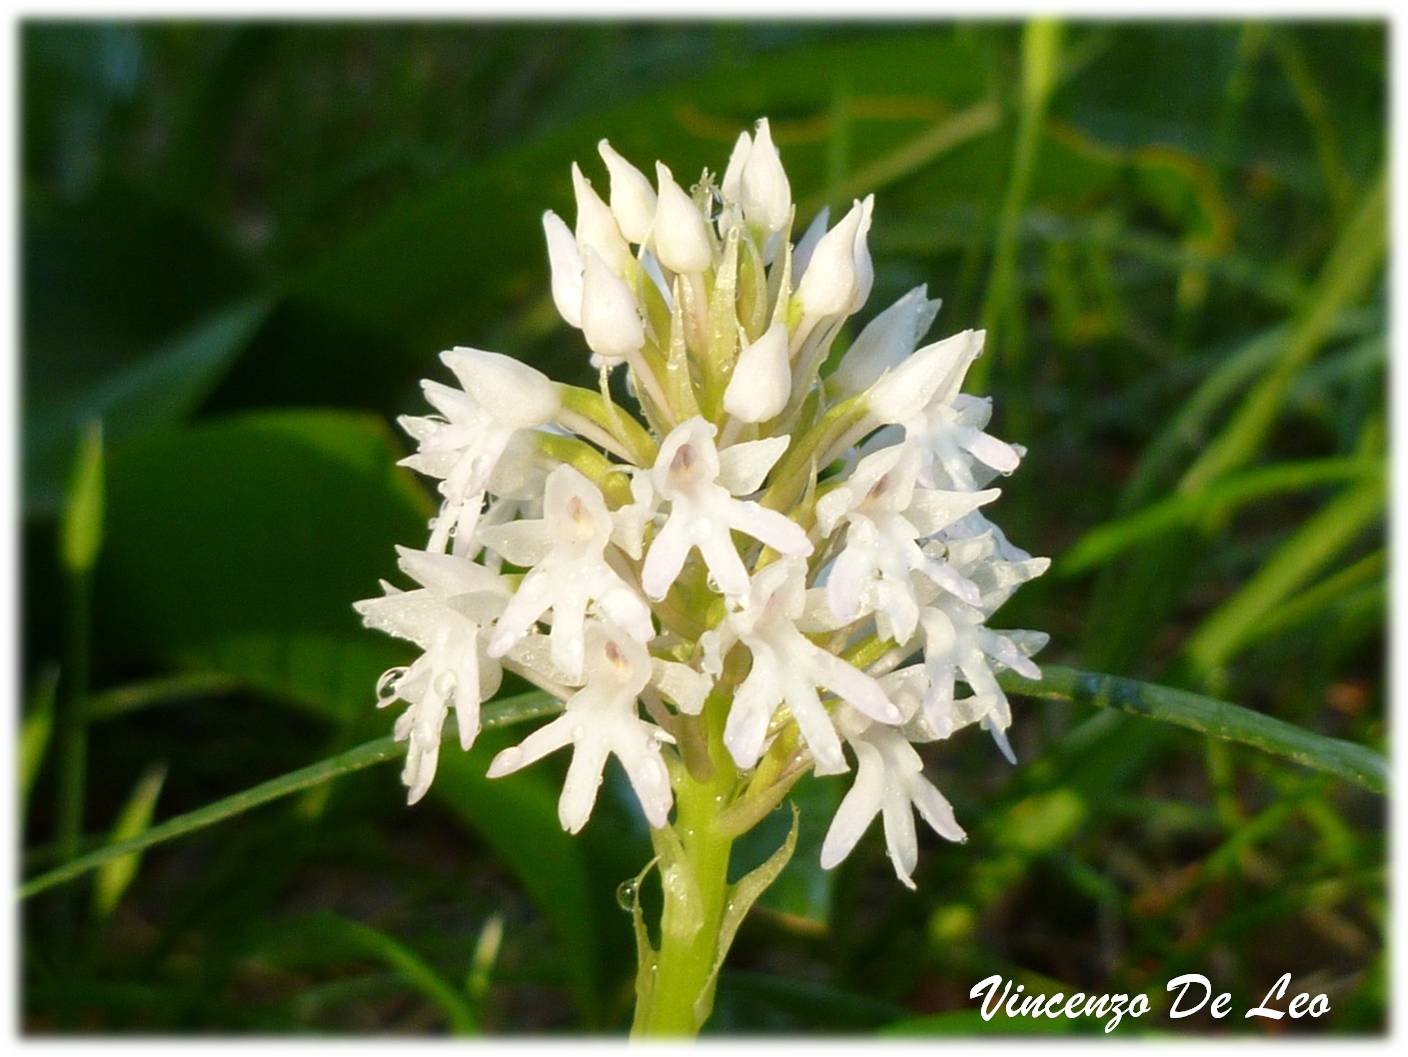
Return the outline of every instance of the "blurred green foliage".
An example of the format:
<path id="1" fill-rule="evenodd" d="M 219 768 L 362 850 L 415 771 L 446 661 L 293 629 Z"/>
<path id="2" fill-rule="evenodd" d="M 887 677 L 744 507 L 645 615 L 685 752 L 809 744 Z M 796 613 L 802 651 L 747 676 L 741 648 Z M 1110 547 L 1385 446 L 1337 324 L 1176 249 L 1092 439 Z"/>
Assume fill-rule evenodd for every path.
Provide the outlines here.
<path id="1" fill-rule="evenodd" d="M 22 26 L 22 233 L 25 874 L 211 802 L 385 733 L 371 685 L 403 652 L 359 628 L 349 605 L 395 571 L 392 543 L 418 540 L 430 511 L 428 490 L 392 463 L 405 446 L 388 421 L 420 404 L 416 384 L 453 343 L 495 348 L 590 385 L 584 347 L 551 310 L 540 212 L 570 208 L 569 161 L 595 171 L 601 135 L 639 163 L 661 156 L 682 176 L 722 164 L 738 128 L 769 114 L 802 212 L 876 190 L 874 311 L 920 281 L 945 301 L 938 330 L 990 325 L 984 384 L 996 397 L 999 433 L 1031 449 L 1001 501 L 1010 536 L 1057 566 L 1013 601 L 1003 623 L 1052 631 L 1049 660 L 1211 692 L 1313 731 L 1383 748 L 1386 28 L 1380 23 L 765 24 L 700 25 L 68 23 Z M 1286 971 L 1335 1007 L 1321 1022 L 1201 1022 L 1196 1030 L 1373 1032 L 1386 1023 L 1384 803 L 1357 787 L 1141 718 L 1031 700 L 1017 711 L 1015 771 L 978 738 L 942 746 L 931 761 L 972 836 L 964 847 L 926 843 L 915 895 L 898 888 L 874 839 L 833 875 L 816 869 L 816 846 L 836 783 L 804 782 L 798 854 L 739 935 L 710 1030 L 970 1034 L 1003 1029 L 973 1016 L 967 989 L 994 971 L 1039 990 L 1148 991 L 1193 968 L 1250 1002 Z M 56 888 L 23 904 L 23 1018 L 27 1031 L 478 1032 L 619 1031 L 627 1021 L 635 948 L 614 890 L 650 856 L 644 828 L 614 775 L 593 824 L 576 840 L 557 829 L 551 766 L 489 785 L 481 775 L 500 734 L 491 731 L 470 754 L 446 753 L 433 799 L 410 811 L 384 766 L 317 786 L 102 873 L 88 900 Z M 77 586 L 61 560 L 60 518 L 86 427 L 103 421 L 102 500 L 82 530 L 102 551 Z M 739 854 L 739 872 L 758 865 L 787 830 L 780 811 Z"/>

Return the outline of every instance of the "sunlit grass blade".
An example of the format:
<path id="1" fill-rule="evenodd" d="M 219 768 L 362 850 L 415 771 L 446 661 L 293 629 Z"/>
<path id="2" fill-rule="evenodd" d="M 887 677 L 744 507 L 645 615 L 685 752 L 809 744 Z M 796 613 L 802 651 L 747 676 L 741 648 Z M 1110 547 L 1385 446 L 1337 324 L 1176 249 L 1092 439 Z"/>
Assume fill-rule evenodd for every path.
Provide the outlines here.
<path id="1" fill-rule="evenodd" d="M 74 879 L 113 860 L 194 833 L 263 805 L 376 764 L 403 756 L 404 748 L 386 736 L 304 768 L 279 777 L 152 827 L 140 836 L 113 843 L 72 860 L 21 885 L 19 896 L 24 899 Z M 483 705 L 482 724 L 485 728 L 501 727 L 549 715 L 560 710 L 560 702 L 545 693 L 533 692 Z"/>
<path id="2" fill-rule="evenodd" d="M 1015 367 L 1020 361 L 1022 339 L 1020 312 L 1018 307 L 1017 256 L 1022 209 L 1026 203 L 1034 174 L 1042 130 L 1051 93 L 1059 78 L 1062 29 L 1059 21 L 1042 18 L 1029 20 L 1023 32 L 1020 106 L 1012 166 L 1002 208 L 982 319 L 988 334 L 989 354 L 973 366 L 972 388 L 982 390 L 994 355 L 999 351 Z"/>
<path id="3" fill-rule="evenodd" d="M 1058 560 L 1058 573 L 1069 576 L 1082 573 L 1133 546 L 1172 529 L 1194 525 L 1206 518 L 1225 516 L 1250 501 L 1279 493 L 1293 492 L 1383 473 L 1383 463 L 1377 459 L 1351 458 L 1330 458 L 1272 465 L 1222 479 L 1195 493 L 1177 493 L 1130 516 L 1102 524 L 1084 535 Z"/>
<path id="4" fill-rule="evenodd" d="M 21 813 L 26 805 L 35 780 L 44 761 L 53 731 L 58 670 L 51 666 L 40 673 L 31 696 L 31 702 L 21 725 L 19 744 L 20 795 Z"/>
<path id="5" fill-rule="evenodd" d="M 1383 515 L 1387 482 L 1378 474 L 1373 479 L 1343 492 L 1291 535 L 1240 590 L 1204 620 L 1187 641 L 1185 652 L 1197 671 L 1207 675 L 1235 655 L 1260 624 L 1283 601 Z"/>
<path id="6" fill-rule="evenodd" d="M 1247 463 L 1258 451 L 1274 423 L 1297 376 L 1321 346 L 1342 310 L 1361 298 L 1377 272 L 1385 251 L 1387 235 L 1386 204 L 1386 176 L 1381 173 L 1343 230 L 1294 323 L 1288 339 L 1268 374 L 1248 394 L 1227 426 L 1205 450 L 1179 483 L 1181 491 L 1196 491 L 1210 481 Z"/>
<path id="7" fill-rule="evenodd" d="M 1379 550 L 1338 571 L 1311 587 L 1298 590 L 1293 597 L 1285 599 L 1248 630 L 1241 643 L 1243 648 L 1257 642 L 1272 638 L 1319 615 L 1332 606 L 1348 604 L 1361 597 L 1367 597 L 1364 592 L 1385 594 L 1387 585 L 1384 576 L 1387 564 L 1385 551 Z"/>
<path id="8" fill-rule="evenodd" d="M 1324 771 L 1381 794 L 1387 791 L 1388 765 L 1383 756 L 1363 746 L 1321 735 L 1249 709 L 1189 691 L 1055 665 L 1042 665 L 1043 680 L 1033 681 L 1006 671 L 999 680 L 1006 691 L 1042 699 L 1066 701 L 1112 709 L 1180 726 L 1208 736 L 1239 743 L 1316 770 Z"/>
<path id="9" fill-rule="evenodd" d="M 138 838 L 149 828 L 166 774 L 166 766 L 162 764 L 150 768 L 138 782 L 129 800 L 118 817 L 111 836 L 114 844 Z M 117 906 L 138 870 L 141 857 L 138 852 L 112 859 L 99 867 L 93 890 L 93 908 L 95 917 L 101 920 L 106 919 Z"/>
<path id="10" fill-rule="evenodd" d="M 404 981 L 437 1005 L 445 1016 L 452 1033 L 458 1035 L 474 1035 L 479 1033 L 478 1020 L 468 1001 L 431 966 L 404 944 L 383 932 L 365 924 L 328 912 L 321 912 L 280 924 L 284 940 L 302 939 L 322 952 L 329 948 L 352 956 L 373 958 L 394 970 Z"/>

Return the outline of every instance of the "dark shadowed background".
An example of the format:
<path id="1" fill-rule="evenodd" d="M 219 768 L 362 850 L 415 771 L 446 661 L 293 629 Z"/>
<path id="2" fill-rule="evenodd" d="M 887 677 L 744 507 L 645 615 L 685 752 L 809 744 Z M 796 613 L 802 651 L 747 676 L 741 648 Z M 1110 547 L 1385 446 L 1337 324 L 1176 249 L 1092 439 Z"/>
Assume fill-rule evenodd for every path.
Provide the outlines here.
<path id="1" fill-rule="evenodd" d="M 998 507 L 1011 539 L 1056 561 L 996 622 L 1051 631 L 1047 660 L 1198 689 L 1332 736 L 1384 748 L 1385 29 L 1382 24 L 722 25 L 28 23 L 22 29 L 24 715 L 20 743 L 25 875 L 386 734 L 371 688 L 404 650 L 359 626 L 350 605 L 395 573 L 392 543 L 422 540 L 431 492 L 392 463 L 408 449 L 392 418 L 420 408 L 418 378 L 441 375 L 438 351 L 462 343 L 514 354 L 563 379 L 593 383 L 584 345 L 553 312 L 539 218 L 546 207 L 571 216 L 570 160 L 606 185 L 594 144 L 603 134 L 640 166 L 665 158 L 682 180 L 723 164 L 738 130 L 768 114 L 805 223 L 819 206 L 876 191 L 874 312 L 920 281 L 945 302 L 935 334 L 986 324 L 997 433 L 1031 449 Z M 803 785 L 803 847 L 734 946 L 710 1031 L 947 1034 L 1013 1029 L 978 1020 L 967 990 L 994 971 L 1038 991 L 1161 992 L 1170 976 L 1199 970 L 1249 1009 L 1284 971 L 1334 1005 L 1322 1021 L 1181 1020 L 1181 1032 L 1378 1032 L 1385 1026 L 1385 800 L 1317 772 L 1134 717 L 1067 705 L 1017 701 L 1012 769 L 981 736 L 939 745 L 928 763 L 972 836 L 964 847 L 925 839 L 916 894 L 896 884 L 875 832 L 834 875 L 816 867 L 819 839 L 842 785 Z M 634 941 L 614 892 L 650 855 L 642 821 L 618 787 L 581 838 L 564 836 L 555 817 L 555 762 L 490 786 L 481 774 L 504 734 L 489 733 L 468 756 L 447 748 L 432 797 L 408 810 L 392 763 L 320 784 L 37 895 L 23 904 L 21 1021 L 28 1032 L 494 1033 L 623 1030 L 629 1016 Z M 103 459 L 75 474 L 84 429 L 101 419 Z M 760 860 L 786 829 L 780 814 L 742 855 Z M 1120 1033 L 1169 1029 L 1151 1016 Z M 87 748 L 70 721 L 88 711 Z"/>

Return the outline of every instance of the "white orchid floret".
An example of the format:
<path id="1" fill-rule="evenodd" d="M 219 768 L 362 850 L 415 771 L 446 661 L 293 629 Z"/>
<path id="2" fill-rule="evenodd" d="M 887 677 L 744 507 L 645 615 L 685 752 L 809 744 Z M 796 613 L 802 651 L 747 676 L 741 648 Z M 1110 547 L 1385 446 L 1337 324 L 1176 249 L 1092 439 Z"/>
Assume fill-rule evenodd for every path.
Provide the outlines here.
<path id="1" fill-rule="evenodd" d="M 620 630 L 593 620 L 588 628 L 586 640 L 585 685 L 566 700 L 563 714 L 531 734 L 519 744 L 501 751 L 490 764 L 487 777 L 497 778 L 516 771 L 569 744 L 574 751 L 559 803 L 559 819 L 565 830 L 575 834 L 584 826 L 592 811 L 608 757 L 614 754 L 622 765 L 646 817 L 653 827 L 665 826 L 674 799 L 659 745 L 670 738 L 663 730 L 639 718 L 637 699 L 652 677 L 652 663 L 645 647 Z"/>
<path id="2" fill-rule="evenodd" d="M 598 194 L 577 165 L 573 163 L 572 176 L 577 212 L 575 235 L 579 250 L 585 256 L 587 249 L 594 250 L 617 276 L 624 277 L 629 274 L 634 264 L 634 257 L 616 222 L 611 210 Z"/>
<path id="3" fill-rule="evenodd" d="M 844 706 L 837 710 L 836 720 L 856 758 L 857 770 L 853 785 L 843 799 L 822 844 L 821 865 L 831 869 L 848 856 L 878 814 L 882 816 L 888 855 L 898 878 L 910 889 L 916 888 L 911 876 L 919 857 L 914 815 L 915 811 L 940 837 L 957 842 L 967 840 L 950 804 L 923 773 L 923 761 L 902 733 L 892 727 L 874 723 Z"/>
<path id="4" fill-rule="evenodd" d="M 715 426 L 696 416 L 675 427 L 662 443 L 652 474 L 654 487 L 660 498 L 670 504 L 668 519 L 652 541 L 642 569 L 642 585 L 649 598 L 661 600 L 679 575 L 690 552 L 697 548 L 717 589 L 726 596 L 738 598 L 748 593 L 749 574 L 731 538 L 731 530 L 741 531 L 784 555 L 807 556 L 813 549 L 802 528 L 781 513 L 763 507 L 756 502 L 735 498 L 756 491 L 787 445 L 787 438 L 737 444 L 720 453 L 714 444 Z"/>
<path id="5" fill-rule="evenodd" d="M 914 351 L 918 343 L 931 327 L 942 302 L 928 299 L 926 286 L 921 285 L 911 290 L 892 305 L 869 322 L 857 337 L 827 380 L 828 389 L 839 398 L 860 393 L 868 388 L 884 374 L 904 362 Z"/>
<path id="6" fill-rule="evenodd" d="M 739 768 L 753 768 L 765 747 L 769 725 L 777 709 L 785 703 L 815 761 L 817 774 L 832 774 L 847 770 L 838 736 L 817 689 L 829 691 L 870 717 L 893 724 L 903 718 L 874 679 L 807 638 L 797 626 L 805 611 L 805 564 L 797 559 L 781 559 L 756 574 L 740 609 L 727 615 L 723 623 L 704 637 L 705 670 L 716 674 L 722 670 L 722 660 L 735 642 L 741 642 L 751 656 L 751 668 L 735 693 L 724 731 L 724 743 Z"/>
<path id="7" fill-rule="evenodd" d="M 982 725 L 991 733 L 1006 756 L 1016 762 L 1004 733 L 1011 721 L 1010 704 L 997 679 L 997 673 L 1008 668 L 1030 679 L 1040 680 L 1040 669 L 1029 659 L 1049 641 L 1044 633 L 990 630 L 984 625 L 984 611 L 950 596 L 938 595 L 921 611 L 920 620 L 924 643 L 923 650 L 925 673 L 931 682 L 923 703 L 927 719 L 938 730 L 944 729 L 944 716 L 956 708 L 955 687 L 960 678 L 969 687 L 973 701 L 969 706 L 982 713 Z"/>
<path id="8" fill-rule="evenodd" d="M 975 585 L 979 591 L 978 607 L 990 616 L 1010 598 L 1017 587 L 1042 575 L 1049 569 L 1051 562 L 1048 557 L 1036 557 L 1010 543 L 1000 529 L 976 511 L 954 523 L 944 534 L 943 555 L 956 571 Z"/>
<path id="9" fill-rule="evenodd" d="M 598 142 L 598 151 L 607 167 L 610 177 L 610 208 L 621 234 L 630 242 L 640 245 L 649 241 L 655 216 L 657 196 L 644 174 L 612 148 L 606 138 Z"/>
<path id="10" fill-rule="evenodd" d="M 480 631 L 501 612 L 510 593 L 506 582 L 490 570 L 452 556 L 398 547 L 400 568 L 422 587 L 405 592 L 383 583 L 384 596 L 357 602 L 354 607 L 368 626 L 417 644 L 423 652 L 408 668 L 387 671 L 378 686 L 378 708 L 402 699 L 410 706 L 395 722 L 394 736 L 409 743 L 402 776 L 411 804 L 422 798 L 431 785 L 436 769 L 444 722 L 451 707 L 455 709 L 460 746 L 468 751 L 480 731 L 480 704 L 500 686 L 500 664 L 486 657 Z"/>
<path id="11" fill-rule="evenodd" d="M 614 523 L 596 486 L 571 466 L 563 465 L 553 470 L 546 482 L 543 517 L 480 530 L 484 544 L 518 566 L 531 567 L 497 623 L 488 650 L 491 657 L 502 657 L 551 611 L 550 645 L 553 664 L 572 682 L 580 680 L 584 661 L 585 625 L 589 608 L 641 642 L 648 642 L 655 634 L 648 605 L 605 560 Z"/>
<path id="12" fill-rule="evenodd" d="M 555 385 L 538 371 L 505 355 L 459 346 L 440 355 L 463 387 L 459 390 L 428 380 L 422 383 L 423 392 L 439 416 L 402 416 L 400 424 L 418 443 L 418 451 L 400 463 L 439 480 L 445 507 L 437 521 L 430 550 L 443 550 L 452 533 L 471 524 L 480 512 L 484 495 L 496 466 L 516 433 L 548 423 L 560 407 Z"/>
<path id="13" fill-rule="evenodd" d="M 742 197 L 741 191 L 743 172 L 752 149 L 752 138 L 746 130 L 739 134 L 734 144 L 720 182 L 720 193 L 726 204 L 731 203 L 736 204 L 741 203 Z"/>
<path id="14" fill-rule="evenodd" d="M 644 328 L 635 297 L 627 283 L 606 264 L 593 247 L 587 247 L 583 253 L 584 261 L 581 324 L 584 337 L 598 362 L 612 367 L 626 361 L 643 347 L 646 339 Z"/>
<path id="15" fill-rule="evenodd" d="M 695 204 L 676 182 L 668 167 L 658 161 L 656 165 L 658 194 L 654 226 L 654 248 L 660 263 L 671 271 L 682 274 L 695 274 L 705 272 L 713 263 L 713 250 L 707 220 Z"/>
<path id="16" fill-rule="evenodd" d="M 763 422 L 776 416 L 784 409 L 791 394 L 791 374 L 789 361 L 788 332 L 784 323 L 779 321 L 772 324 L 754 343 L 743 343 L 723 400 L 724 409 L 737 420 L 749 423 Z"/>
<path id="17" fill-rule="evenodd" d="M 769 234 L 781 231 L 790 223 L 792 206 L 790 184 L 773 141 L 768 120 L 764 117 L 758 123 L 739 175 L 737 198 L 748 223 L 757 225 Z"/>
<path id="18" fill-rule="evenodd" d="M 980 601 L 979 589 L 941 556 L 927 554 L 918 541 L 935 534 L 999 495 L 999 491 L 955 492 L 916 488 L 920 452 L 907 443 L 880 450 L 862 459 L 848 479 L 817 501 L 817 520 L 821 531 L 829 535 L 844 524 L 846 544 L 828 571 L 826 583 L 827 599 L 837 619 L 850 622 L 867 613 L 876 613 L 878 635 L 904 644 L 913 636 L 920 611 L 915 574 L 975 605 Z"/>

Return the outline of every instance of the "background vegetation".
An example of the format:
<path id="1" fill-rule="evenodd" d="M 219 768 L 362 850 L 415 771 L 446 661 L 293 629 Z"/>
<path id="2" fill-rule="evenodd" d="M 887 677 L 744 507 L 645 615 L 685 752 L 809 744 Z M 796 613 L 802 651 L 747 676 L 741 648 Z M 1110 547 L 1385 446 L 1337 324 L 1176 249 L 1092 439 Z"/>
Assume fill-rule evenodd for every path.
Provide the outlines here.
<path id="1" fill-rule="evenodd" d="M 418 382 L 452 343 L 513 352 L 559 377 L 591 381 L 584 347 L 551 310 L 539 215 L 570 208 L 569 161 L 599 174 L 593 144 L 603 134 L 637 162 L 664 157 L 682 177 L 722 163 L 739 127 L 770 114 L 802 210 L 876 191 L 874 311 L 920 281 L 945 300 L 937 332 L 986 323 L 999 434 L 1031 448 L 1000 505 L 1011 538 L 1057 564 L 1017 596 L 999 622 L 1053 633 L 1046 660 L 1208 692 L 1310 730 L 1384 749 L 1385 26 L 1378 24 L 370 25 L 29 23 L 22 30 L 24 716 L 20 744 L 25 876 L 385 735 L 390 717 L 372 710 L 375 676 L 405 657 L 396 644 L 360 629 L 349 605 L 394 572 L 393 543 L 420 540 L 430 508 L 426 486 L 391 465 L 406 449 L 391 416 L 419 407 Z M 1176 1030 L 1377 1032 L 1385 1026 L 1385 807 L 1382 797 L 1327 774 L 1141 717 L 1032 697 L 1017 706 L 1015 770 L 980 736 L 936 747 L 930 765 L 972 835 L 965 847 L 926 842 L 914 895 L 896 885 L 875 833 L 836 874 L 817 869 L 817 845 L 839 784 L 804 785 L 803 847 L 734 946 L 711 1031 L 963 1033 L 1014 1028 L 977 1020 L 967 989 L 993 971 L 1040 990 L 1153 991 L 1180 971 L 1204 971 L 1249 1009 L 1283 971 L 1331 998 L 1334 1014 L 1316 1023 L 1194 1019 Z M 580 839 L 557 829 L 551 765 L 488 786 L 481 774 L 505 734 L 489 732 L 470 755 L 447 750 L 432 798 L 408 811 L 391 763 L 326 782 L 328 772 L 394 757 L 383 742 L 272 789 L 297 793 L 176 840 L 35 893 L 23 903 L 22 1018 L 28 1032 L 619 1032 L 628 1020 L 633 939 L 613 893 L 649 856 L 643 824 L 617 789 Z M 755 850 L 760 859 L 786 828 L 780 814 Z M 1155 1016 L 1118 1030 L 1167 1031 Z"/>

